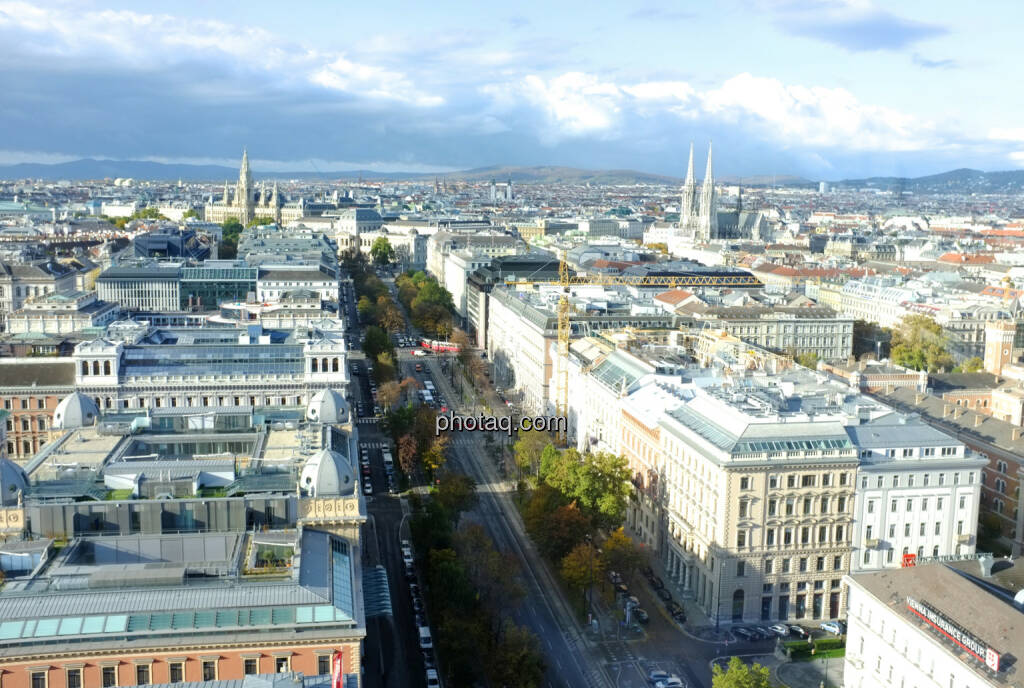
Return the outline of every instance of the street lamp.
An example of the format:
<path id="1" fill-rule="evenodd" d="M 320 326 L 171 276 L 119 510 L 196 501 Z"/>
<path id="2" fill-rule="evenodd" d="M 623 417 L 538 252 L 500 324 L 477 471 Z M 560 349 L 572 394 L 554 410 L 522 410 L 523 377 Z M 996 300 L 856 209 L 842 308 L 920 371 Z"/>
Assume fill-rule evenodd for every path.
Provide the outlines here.
<path id="1" fill-rule="evenodd" d="M 588 544 L 588 551 L 590 567 L 590 575 L 588 581 L 588 587 L 586 591 L 584 591 L 584 597 L 587 607 L 588 614 L 590 614 L 592 610 L 592 595 L 594 571 L 594 551 L 591 534 L 588 533 L 584 536 Z"/>

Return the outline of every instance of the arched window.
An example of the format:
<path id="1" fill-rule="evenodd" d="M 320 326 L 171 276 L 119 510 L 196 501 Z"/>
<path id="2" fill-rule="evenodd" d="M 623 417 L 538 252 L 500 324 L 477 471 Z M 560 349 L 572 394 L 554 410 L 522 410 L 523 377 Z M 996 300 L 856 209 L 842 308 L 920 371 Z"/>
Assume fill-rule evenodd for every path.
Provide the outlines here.
<path id="1" fill-rule="evenodd" d="M 737 621 L 742 621 L 744 605 L 744 592 L 742 589 L 738 589 L 734 592 L 732 604 L 732 619 L 735 623 Z"/>
<path id="2" fill-rule="evenodd" d="M 337 357 L 332 359 L 332 372 L 338 372 L 339 370 L 339 360 Z"/>
<path id="3" fill-rule="evenodd" d="M 111 373 L 111 365 L 109 360 L 103 362 L 104 374 L 109 376 Z"/>
<path id="4" fill-rule="evenodd" d="M 108 410 L 113 408 L 113 402 L 112 398 L 108 397 L 107 397 L 105 401 L 105 406 Z"/>
<path id="5" fill-rule="evenodd" d="M 84 376 L 89 374 L 89 365 L 87 361 L 82 361 L 81 364 L 81 374 Z"/>
<path id="6" fill-rule="evenodd" d="M 97 361 L 93 361 L 92 364 L 93 375 L 99 375 L 100 373 L 100 369 L 99 362 Z"/>
<path id="7" fill-rule="evenodd" d="M 311 361 L 311 369 L 313 373 L 318 372 L 318 359 L 314 358 Z"/>
<path id="8" fill-rule="evenodd" d="M 328 360 L 325 356 L 321 362 L 321 370 L 326 373 L 329 369 L 329 365 Z"/>

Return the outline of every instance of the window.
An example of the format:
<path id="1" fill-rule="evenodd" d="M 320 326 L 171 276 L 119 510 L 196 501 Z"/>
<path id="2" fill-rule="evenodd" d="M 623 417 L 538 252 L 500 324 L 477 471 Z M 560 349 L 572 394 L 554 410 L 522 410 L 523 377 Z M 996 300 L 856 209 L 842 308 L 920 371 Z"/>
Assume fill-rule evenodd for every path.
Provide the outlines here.
<path id="1" fill-rule="evenodd" d="M 794 515 L 795 505 L 795 500 L 792 498 L 786 498 L 786 515 L 789 516 Z"/>
<path id="2" fill-rule="evenodd" d="M 31 674 L 31 688 L 46 688 L 47 684 L 47 671 L 33 671 Z"/>
<path id="3" fill-rule="evenodd" d="M 873 526 L 871 525 L 867 525 L 865 531 L 865 539 L 869 540 L 872 539 Z"/>
<path id="4" fill-rule="evenodd" d="M 904 448 L 902 451 L 902 455 L 904 458 L 913 456 L 913 450 L 910 448 Z"/>
<path id="5" fill-rule="evenodd" d="M 945 479 L 945 475 L 944 473 L 940 473 L 939 475 L 938 473 L 938 485 L 942 486 L 943 484 L 944 486 Z"/>
<path id="6" fill-rule="evenodd" d="M 741 530 L 737 532 L 737 547 L 746 547 L 746 531 Z"/>
<path id="7" fill-rule="evenodd" d="M 836 555 L 833 559 L 833 570 L 842 570 L 842 559 L 843 559 L 841 555 Z"/>
<path id="8" fill-rule="evenodd" d="M 897 501 L 898 500 L 895 499 L 891 500 L 891 512 L 895 513 L 897 510 Z"/>
<path id="9" fill-rule="evenodd" d="M 930 474 L 925 473 L 923 477 L 923 485 L 927 487 L 930 483 Z"/>
<path id="10" fill-rule="evenodd" d="M 801 557 L 799 560 L 799 572 L 806 572 L 808 565 L 808 559 L 805 557 Z"/>
<path id="11" fill-rule="evenodd" d="M 772 517 L 777 515 L 777 499 L 770 499 L 768 502 L 768 516 Z"/>
<path id="12" fill-rule="evenodd" d="M 904 536 L 909 538 L 910 534 L 910 530 L 911 526 L 908 522 L 905 526 L 904 531 Z"/>
<path id="13" fill-rule="evenodd" d="M 748 508 L 749 504 L 748 500 L 744 499 L 739 502 L 739 518 L 744 518 L 744 519 L 748 517 Z"/>
<path id="14" fill-rule="evenodd" d="M 909 487 L 913 487 L 915 483 L 915 477 L 912 473 L 911 475 L 908 475 L 908 485 Z"/>
<path id="15" fill-rule="evenodd" d="M 912 499 L 907 499 L 906 502 L 906 510 L 907 512 L 911 512 L 913 508 L 913 504 Z"/>
<path id="16" fill-rule="evenodd" d="M 936 535 L 940 535 L 941 527 L 941 522 L 937 521 L 935 523 L 934 534 Z"/>
<path id="17" fill-rule="evenodd" d="M 787 546 L 792 544 L 793 540 L 793 529 L 788 527 L 784 529 L 783 544 Z"/>
<path id="18" fill-rule="evenodd" d="M 820 572 L 825 570 L 825 556 L 819 556 L 816 560 L 816 571 Z"/>
<path id="19" fill-rule="evenodd" d="M 839 474 L 839 482 L 840 486 L 846 486 L 847 484 L 847 473 L 844 472 Z"/>
<path id="20" fill-rule="evenodd" d="M 136 680 L 136 685 L 148 685 L 150 682 L 150 666 L 147 664 L 141 664 L 135 666 Z"/>
<path id="21" fill-rule="evenodd" d="M 957 451 L 957 447 L 942 447 L 941 450 L 941 456 L 955 456 Z"/>
<path id="22" fill-rule="evenodd" d="M 809 544 L 810 540 L 810 528 L 806 526 L 801 528 L 801 544 Z"/>
<path id="23" fill-rule="evenodd" d="M 890 524 L 888 533 L 888 537 L 891 539 L 895 537 L 895 524 Z"/>
<path id="24" fill-rule="evenodd" d="M 290 657 L 287 656 L 283 657 L 275 657 L 275 673 L 286 673 L 291 670 L 289 666 L 290 662 Z"/>
<path id="25" fill-rule="evenodd" d="M 791 474 L 787 476 L 787 487 L 788 487 L 792 488 L 796 486 L 796 476 Z"/>
<path id="26" fill-rule="evenodd" d="M 965 495 L 961 495 L 959 499 L 959 508 L 962 508 L 961 509 L 965 508 L 966 502 L 966 497 Z"/>
<path id="27" fill-rule="evenodd" d="M 937 502 L 936 509 L 939 511 L 941 511 L 943 507 L 943 500 L 942 496 L 937 498 Z"/>
<path id="28" fill-rule="evenodd" d="M 892 487 L 896 488 L 899 487 L 899 476 L 897 475 L 893 475 L 892 478 Z"/>
<path id="29" fill-rule="evenodd" d="M 773 559 L 764 559 L 764 574 L 773 574 Z M 769 591 L 771 590 L 766 590 Z"/>
<path id="30" fill-rule="evenodd" d="M 822 486 L 827 487 L 831 485 L 831 473 L 822 473 Z"/>
<path id="31" fill-rule="evenodd" d="M 922 498 L 921 506 L 921 510 L 923 511 L 927 511 L 928 509 L 928 499 L 926 498 Z"/>
<path id="32" fill-rule="evenodd" d="M 821 497 L 820 502 L 820 512 L 827 515 L 829 507 L 829 499 L 826 495 L 826 497 Z"/>
<path id="33" fill-rule="evenodd" d="M 750 477 L 740 477 L 740 490 L 746 490 L 750 489 Z"/>
<path id="34" fill-rule="evenodd" d="M 803 475 L 801 478 L 801 487 L 814 487 L 816 483 L 816 475 Z"/>
<path id="35" fill-rule="evenodd" d="M 209 681 L 217 680 L 217 666 L 216 660 L 202 660 L 202 680 Z"/>
<path id="36" fill-rule="evenodd" d="M 770 475 L 768 481 L 770 489 L 774 489 L 778 488 L 778 476 L 774 475 Z"/>
<path id="37" fill-rule="evenodd" d="M 243 664 L 243 669 L 244 675 L 251 675 L 258 674 L 258 658 L 245 658 Z M 326 673 L 330 673 L 329 671 Z"/>
<path id="38" fill-rule="evenodd" d="M 881 476 L 877 476 L 876 487 L 881 488 L 883 487 L 883 476 L 879 475 Z"/>
<path id="39" fill-rule="evenodd" d="M 971 473 L 968 473 L 968 484 L 973 484 L 974 482 L 974 478 L 975 474 L 973 472 L 969 472 Z"/>
<path id="40" fill-rule="evenodd" d="M 791 559 L 787 558 L 782 559 L 781 573 L 789 573 L 791 569 L 790 564 L 790 560 Z"/>
<path id="41" fill-rule="evenodd" d="M 771 546 L 775 544 L 775 528 L 767 528 L 766 531 L 766 545 Z"/>
<path id="42" fill-rule="evenodd" d="M 82 688 L 82 669 L 78 668 L 66 669 L 66 688 Z"/>
<path id="43" fill-rule="evenodd" d="M 176 683 L 183 682 L 184 678 L 184 663 L 179 661 L 169 663 L 169 683 Z"/>
<path id="44" fill-rule="evenodd" d="M 957 534 L 959 535 L 963 534 L 963 526 L 964 522 L 961 520 L 957 522 Z"/>
<path id="45" fill-rule="evenodd" d="M 331 674 L 331 657 L 327 655 L 322 655 L 317 658 L 318 675 L 326 675 Z"/>
<path id="46" fill-rule="evenodd" d="M 846 509 L 846 497 L 839 497 L 837 504 L 837 513 L 845 513 Z"/>
<path id="47" fill-rule="evenodd" d="M 886 555 L 886 559 L 887 563 L 892 563 L 893 561 L 894 555 L 894 551 L 891 547 L 889 550 L 888 548 Z"/>
<path id="48" fill-rule="evenodd" d="M 919 532 L 920 537 L 925 535 L 926 525 L 923 521 L 921 524 L 920 522 Z"/>
<path id="49" fill-rule="evenodd" d="M 803 514 L 807 515 L 811 514 L 813 501 L 811 497 L 805 497 L 803 501 Z"/>
<path id="50" fill-rule="evenodd" d="M 117 668 L 114 666 L 103 666 L 101 673 L 101 678 L 102 688 L 112 688 L 117 686 Z"/>
<path id="51" fill-rule="evenodd" d="M 827 541 L 828 530 L 827 526 L 819 526 L 818 537 L 818 542 L 823 543 Z"/>
<path id="52" fill-rule="evenodd" d="M 872 514 L 870 513 L 874 513 L 874 500 L 868 500 L 867 503 L 867 513 Z"/>
<path id="53" fill-rule="evenodd" d="M 862 489 L 867 489 L 868 485 L 868 480 L 866 475 L 862 479 Z"/>
<path id="54" fill-rule="evenodd" d="M 929 457 L 935 455 L 935 447 L 927 447 L 922 449 L 922 456 Z"/>
<path id="55" fill-rule="evenodd" d="M 869 565 L 870 563 L 870 550 L 866 550 L 864 551 L 863 560 L 863 564 L 865 565 Z"/>
<path id="56" fill-rule="evenodd" d="M 745 562 L 741 560 L 737 562 L 736 567 L 736 577 L 745 577 Z"/>

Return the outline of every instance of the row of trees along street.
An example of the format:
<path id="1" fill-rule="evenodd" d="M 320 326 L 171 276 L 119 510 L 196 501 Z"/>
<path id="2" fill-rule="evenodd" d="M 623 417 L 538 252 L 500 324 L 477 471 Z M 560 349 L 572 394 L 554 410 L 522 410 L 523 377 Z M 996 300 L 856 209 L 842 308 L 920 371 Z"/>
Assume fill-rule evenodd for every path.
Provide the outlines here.
<path id="1" fill-rule="evenodd" d="M 912 314 L 903 317 L 896 327 L 886 328 L 873 323 L 859 320 L 854 323 L 854 355 L 862 360 L 877 358 L 876 343 L 888 341 L 890 345 L 889 357 L 893 363 L 911 369 L 933 373 L 946 372 L 977 372 L 983 369 L 983 360 L 979 357 L 968 358 L 958 365 L 950 349 L 949 337 L 931 316 L 920 314 Z M 817 363 L 817 356 L 805 354 L 797 358 L 798 363 L 812 367 Z"/>
<path id="2" fill-rule="evenodd" d="M 628 580 L 647 563 L 647 552 L 627 535 L 622 527 L 632 490 L 628 465 L 624 458 L 606 452 L 582 453 L 573 448 L 559 450 L 552 444 L 550 436 L 540 431 L 520 432 L 514 447 L 515 460 L 523 477 L 518 484 L 520 495 L 529 493 L 523 512 L 525 526 L 541 553 L 554 564 L 567 586 L 583 594 L 602 579 L 604 572 L 614 570 Z"/>
<path id="3" fill-rule="evenodd" d="M 512 615 L 525 596 L 516 559 L 508 553 L 498 551 L 484 529 L 477 523 L 460 523 L 462 513 L 473 508 L 477 501 L 474 482 L 467 476 L 444 470 L 430 495 L 422 500 L 416 494 L 410 498 L 413 514 L 410 527 L 420 570 L 423 574 L 427 607 L 431 611 L 436 646 L 443 661 L 443 673 L 449 685 L 474 685 L 483 680 L 493 686 L 532 688 L 542 685 L 546 665 L 537 637 L 527 629 L 514 623 Z"/>

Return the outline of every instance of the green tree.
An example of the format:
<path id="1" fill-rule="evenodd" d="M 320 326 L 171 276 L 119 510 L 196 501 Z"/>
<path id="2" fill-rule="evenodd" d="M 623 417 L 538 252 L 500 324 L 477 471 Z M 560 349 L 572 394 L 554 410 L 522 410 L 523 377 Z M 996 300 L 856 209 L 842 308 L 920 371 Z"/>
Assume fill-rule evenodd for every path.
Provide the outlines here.
<path id="1" fill-rule="evenodd" d="M 366 328 L 362 349 L 366 356 L 372 360 L 376 360 L 379 355 L 390 350 L 390 342 L 387 334 L 377 326 L 371 326 Z"/>
<path id="2" fill-rule="evenodd" d="M 370 254 L 375 264 L 380 265 L 385 265 L 395 260 L 395 251 L 389 241 L 386 237 L 381 236 L 375 239 L 370 248 Z"/>
<path id="3" fill-rule="evenodd" d="M 168 218 L 161 213 L 157 208 L 147 207 L 148 208 L 143 208 L 135 212 L 131 217 L 131 219 L 141 219 L 164 220 L 168 220 Z"/>
<path id="4" fill-rule="evenodd" d="M 239 238 L 243 228 L 240 222 L 234 218 L 229 218 L 222 223 L 222 236 L 221 243 L 218 254 L 221 258 L 233 258 L 237 257 L 237 247 Z"/>
<path id="5" fill-rule="evenodd" d="M 201 219 L 199 214 L 197 210 L 192 207 L 184 212 L 182 216 L 182 220 L 188 219 L 190 218 Z"/>
<path id="6" fill-rule="evenodd" d="M 274 218 L 269 216 L 254 216 L 246 225 L 247 228 L 276 224 Z"/>
<path id="7" fill-rule="evenodd" d="M 443 466 L 447 459 L 446 453 L 447 441 L 447 436 L 442 436 L 434 439 L 426 451 L 422 455 L 423 466 L 431 475 Z"/>
<path id="8" fill-rule="evenodd" d="M 634 572 L 643 565 L 644 556 L 634 540 L 624 533 L 624 529 L 620 527 L 611 533 L 602 545 L 602 556 L 609 570 L 614 570 L 628 579 L 632 577 Z"/>
<path id="9" fill-rule="evenodd" d="M 962 372 L 969 373 L 973 373 L 982 371 L 984 367 L 984 361 L 979 357 L 973 357 L 964 361 L 960 367 Z"/>
<path id="10" fill-rule="evenodd" d="M 405 327 L 405 320 L 402 314 L 390 296 L 383 295 L 377 298 L 376 309 L 376 321 L 379 326 L 391 334 L 397 333 L 403 331 Z"/>
<path id="11" fill-rule="evenodd" d="M 805 352 L 795 355 L 794 360 L 801 366 L 814 370 L 816 370 L 819 358 L 816 352 Z"/>
<path id="12" fill-rule="evenodd" d="M 376 319 L 376 308 L 373 302 L 365 295 L 359 297 L 356 306 L 358 315 L 363 322 L 374 322 Z"/>
<path id="13" fill-rule="evenodd" d="M 476 491 L 476 485 L 472 478 L 466 475 L 446 470 L 439 478 L 439 483 L 434 491 L 436 499 L 449 515 L 454 525 L 457 525 L 462 513 L 471 509 L 476 505 L 478 498 Z"/>
<path id="14" fill-rule="evenodd" d="M 518 432 L 518 438 L 513 446 L 516 462 L 525 473 L 532 474 L 537 474 L 540 467 L 542 453 L 546 447 L 551 446 L 551 437 L 546 433 L 539 430 L 528 430 Z"/>
<path id="15" fill-rule="evenodd" d="M 729 660 L 728 668 L 724 669 L 716 662 L 713 667 L 712 680 L 712 688 L 771 688 L 770 669 L 759 664 L 748 665 L 736 655 Z"/>
<path id="16" fill-rule="evenodd" d="M 891 357 L 896 364 L 917 370 L 937 372 L 954 368 L 954 360 L 946 348 L 946 338 L 939 324 L 928 315 L 906 315 L 893 333 Z"/>
<path id="17" fill-rule="evenodd" d="M 597 549 L 591 543 L 581 543 L 572 549 L 562 560 L 560 570 L 563 579 L 570 587 L 584 592 L 600 580 L 604 570 L 604 563 L 600 557 Z"/>
<path id="18" fill-rule="evenodd" d="M 590 520 L 579 509 L 574 502 L 557 508 L 546 517 L 543 528 L 533 528 L 537 535 L 534 537 L 541 551 L 553 561 L 559 561 L 563 558 L 575 547 L 583 541 L 591 528 Z"/>
<path id="19" fill-rule="evenodd" d="M 499 687 L 536 688 L 543 685 L 546 666 L 537 636 L 525 628 L 508 621 L 508 626 L 504 632 L 503 637 L 487 660 L 488 675 L 492 685 Z"/>
<path id="20" fill-rule="evenodd" d="M 376 362 L 374 369 L 374 378 L 379 383 L 393 381 L 396 376 L 396 367 L 393 355 L 388 352 L 384 352 L 377 355 Z"/>

